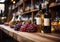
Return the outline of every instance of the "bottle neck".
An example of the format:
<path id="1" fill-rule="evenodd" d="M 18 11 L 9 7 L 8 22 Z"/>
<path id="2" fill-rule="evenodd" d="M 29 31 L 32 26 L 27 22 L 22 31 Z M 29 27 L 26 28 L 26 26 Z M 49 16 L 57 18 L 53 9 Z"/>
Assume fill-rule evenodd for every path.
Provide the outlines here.
<path id="1" fill-rule="evenodd" d="M 14 13 L 11 21 L 15 21 L 15 15 Z"/>
<path id="2" fill-rule="evenodd" d="M 49 4 L 46 4 L 46 12 L 49 12 Z"/>
<path id="3" fill-rule="evenodd" d="M 39 7 L 39 11 L 42 10 L 41 3 L 40 3 Z"/>
<path id="4" fill-rule="evenodd" d="M 39 8 L 39 12 L 42 12 L 42 7 L 40 2 Z"/>

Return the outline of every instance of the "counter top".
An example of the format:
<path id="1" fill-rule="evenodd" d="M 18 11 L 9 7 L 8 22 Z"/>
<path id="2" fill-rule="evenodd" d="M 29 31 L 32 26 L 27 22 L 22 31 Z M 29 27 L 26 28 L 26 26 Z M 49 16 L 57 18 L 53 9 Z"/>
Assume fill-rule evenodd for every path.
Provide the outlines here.
<path id="1" fill-rule="evenodd" d="M 12 28 L 8 27 L 10 26 L 0 25 L 0 29 L 2 30 L 10 36 L 17 40 L 19 42 L 56 42 L 60 41 L 60 35 L 59 34 L 51 33 L 45 34 L 47 33 L 42 33 L 36 32 L 38 33 L 32 33 L 24 32 L 16 31 Z"/>

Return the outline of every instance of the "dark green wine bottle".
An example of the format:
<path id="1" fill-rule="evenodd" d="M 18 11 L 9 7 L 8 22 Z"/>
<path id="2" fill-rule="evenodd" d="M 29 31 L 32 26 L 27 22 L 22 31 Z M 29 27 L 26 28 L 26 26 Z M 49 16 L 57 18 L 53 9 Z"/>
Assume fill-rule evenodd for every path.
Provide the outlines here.
<path id="1" fill-rule="evenodd" d="M 49 4 L 47 2 L 46 7 L 46 12 L 44 14 L 44 32 L 46 33 L 50 33 L 51 31 L 51 14 L 49 14 Z"/>

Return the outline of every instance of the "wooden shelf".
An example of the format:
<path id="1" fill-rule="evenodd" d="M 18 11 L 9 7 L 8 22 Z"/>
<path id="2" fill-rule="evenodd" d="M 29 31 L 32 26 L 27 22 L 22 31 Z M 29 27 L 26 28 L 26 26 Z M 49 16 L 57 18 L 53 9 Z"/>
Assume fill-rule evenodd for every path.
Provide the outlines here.
<path id="1" fill-rule="evenodd" d="M 60 3 L 51 3 L 49 7 L 52 8 L 60 5 Z M 27 13 L 35 12 L 35 11 L 38 11 L 38 9 L 33 9 L 34 10 L 26 11 L 21 14 L 27 14 Z M 17 6 L 13 10 L 14 10 L 19 7 L 21 4 L 23 4 L 23 1 L 22 2 L 21 1 L 17 2 L 17 4 L 16 4 Z M 45 7 L 43 7 L 42 9 L 45 9 Z M 25 0 L 26 2 L 27 0 Z M 17 4 L 19 4 L 18 6 Z"/>
<path id="2" fill-rule="evenodd" d="M 60 3 L 51 3 L 49 7 L 55 7 L 60 5 Z"/>
<path id="3" fill-rule="evenodd" d="M 60 3 L 54 4 L 56 3 L 51 3 L 49 7 L 50 8 L 55 7 L 60 5 Z M 38 11 L 40 9 L 35 9 L 28 11 L 22 13 L 25 14 Z M 41 8 L 44 9 L 45 9 L 45 7 Z"/>
<path id="4" fill-rule="evenodd" d="M 26 15 L 26 14 L 38 11 L 40 9 L 35 9 L 27 11 L 26 11 L 21 14 L 25 15 Z M 60 5 L 60 3 L 55 4 L 57 3 L 51 3 L 49 7 L 52 8 Z M 46 9 L 44 7 L 41 9 Z M 15 15 L 18 16 L 18 14 Z M 22 3 L 21 2 L 21 4 L 22 4 Z"/>
<path id="5" fill-rule="evenodd" d="M 33 12 L 38 11 L 38 9 L 34 9 L 29 11 L 23 12 L 23 14 L 27 14 Z"/>
<path id="6" fill-rule="evenodd" d="M 15 10 L 15 12 L 20 11 L 21 8 L 22 10 L 23 11 L 23 9 L 24 9 L 28 6 L 26 6 L 26 2 L 29 1 L 29 0 L 23 0 L 22 2 L 20 1 L 16 4 L 17 6 L 16 5 L 14 9 L 12 9 L 12 14 Z M 34 15 L 34 12 L 38 11 L 40 9 L 35 9 L 31 10 L 31 9 L 28 11 L 23 12 L 22 11 L 22 15 L 25 15 L 31 13 L 32 17 L 33 18 L 34 17 L 33 13 Z M 50 4 L 49 8 L 53 8 L 60 5 L 60 3 L 50 3 Z M 30 0 L 31 2 L 32 3 L 27 3 L 28 5 L 31 4 L 32 7 L 34 5 L 34 1 L 32 0 Z M 43 7 L 42 10 L 43 8 L 43 10 L 47 8 Z M 17 5 L 18 3 L 19 5 Z M 18 15 L 17 13 L 16 15 Z M 40 1 L 41 0 L 39 0 L 39 1 Z M 35 7 L 34 6 L 34 8 L 35 8 Z M 11 10 L 10 9 L 10 11 L 11 11 Z M 33 20 L 33 19 L 32 19 L 32 20 Z"/>
<path id="7" fill-rule="evenodd" d="M 11 10 L 14 10 L 20 6 L 22 4 L 23 4 L 23 1 L 19 1 L 19 3 L 18 1 L 16 5 L 18 6 L 15 6 L 15 8 Z M 49 7 L 52 8 L 50 7 L 55 7 L 60 5 L 60 3 L 51 3 Z M 35 9 L 28 11 L 22 13 L 25 14 L 32 12 L 38 11 L 38 9 Z M 41 8 L 44 9 L 45 9 L 45 7 Z M 24 1 L 24 2 L 27 1 L 27 0 Z"/>

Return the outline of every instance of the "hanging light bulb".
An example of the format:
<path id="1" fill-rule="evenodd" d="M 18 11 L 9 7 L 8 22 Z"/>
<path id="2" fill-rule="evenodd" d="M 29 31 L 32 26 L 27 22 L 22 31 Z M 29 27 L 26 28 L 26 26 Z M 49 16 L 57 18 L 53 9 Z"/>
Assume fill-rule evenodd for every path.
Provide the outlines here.
<path id="1" fill-rule="evenodd" d="M 14 5 L 16 3 L 15 0 L 11 0 L 11 1 Z"/>
<path id="2" fill-rule="evenodd" d="M 14 4 L 17 2 L 13 1 L 13 5 Z"/>

